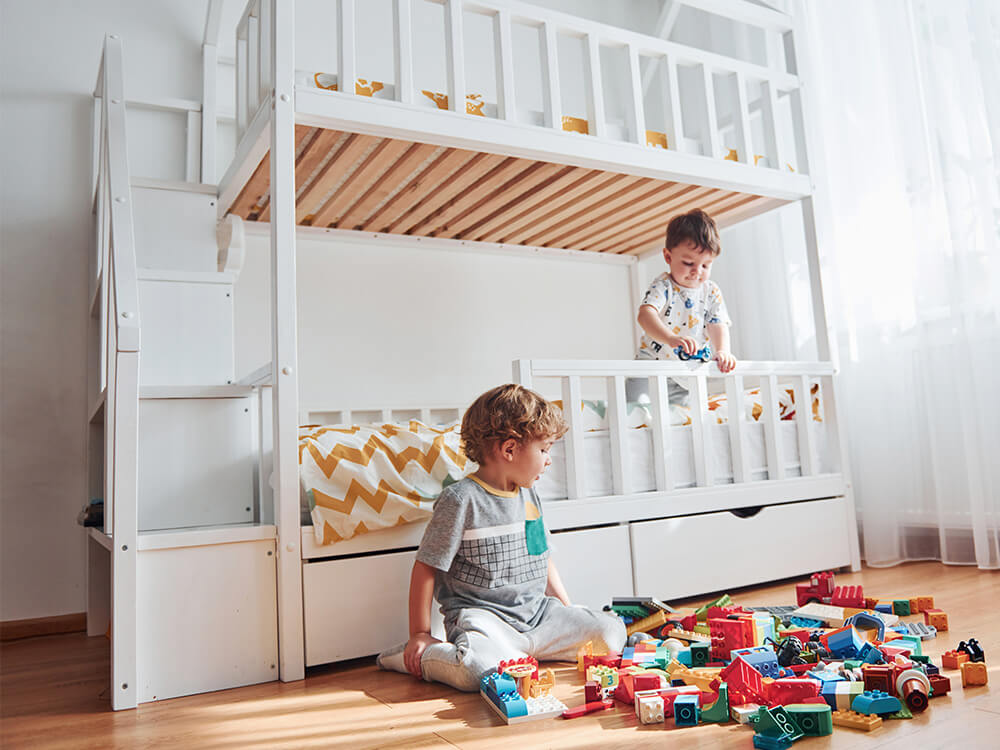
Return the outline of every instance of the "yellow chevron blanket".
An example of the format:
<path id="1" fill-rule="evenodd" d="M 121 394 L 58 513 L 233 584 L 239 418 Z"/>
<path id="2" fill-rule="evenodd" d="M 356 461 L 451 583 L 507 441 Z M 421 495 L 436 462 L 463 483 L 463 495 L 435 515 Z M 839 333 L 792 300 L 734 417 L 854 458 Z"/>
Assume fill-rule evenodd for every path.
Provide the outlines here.
<path id="1" fill-rule="evenodd" d="M 376 424 L 347 427 L 304 425 L 299 428 L 300 480 L 309 502 L 317 543 L 328 544 L 363 533 L 424 519 L 430 516 L 433 502 L 444 487 L 462 478 L 478 467 L 461 452 L 458 422 L 433 428 L 412 420 L 406 425 Z"/>

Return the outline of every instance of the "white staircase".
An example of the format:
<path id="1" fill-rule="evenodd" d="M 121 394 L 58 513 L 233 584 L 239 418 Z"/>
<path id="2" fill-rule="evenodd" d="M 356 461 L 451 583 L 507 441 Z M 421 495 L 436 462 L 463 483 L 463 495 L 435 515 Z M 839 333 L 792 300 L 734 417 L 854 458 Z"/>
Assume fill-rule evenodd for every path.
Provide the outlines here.
<path id="1" fill-rule="evenodd" d="M 121 79 L 121 40 L 107 37 L 99 89 L 102 111 L 95 201 L 97 250 L 95 256 L 91 318 L 90 494 L 105 499 L 104 528 L 88 530 L 88 633 L 95 636 L 110 633 L 112 644 L 112 706 L 116 709 L 135 707 L 138 703 L 268 681 L 278 677 L 275 528 L 266 465 L 270 435 L 270 388 L 236 383 L 233 339 L 235 273 L 217 271 L 215 190 L 199 184 L 138 185 L 129 181 Z"/>

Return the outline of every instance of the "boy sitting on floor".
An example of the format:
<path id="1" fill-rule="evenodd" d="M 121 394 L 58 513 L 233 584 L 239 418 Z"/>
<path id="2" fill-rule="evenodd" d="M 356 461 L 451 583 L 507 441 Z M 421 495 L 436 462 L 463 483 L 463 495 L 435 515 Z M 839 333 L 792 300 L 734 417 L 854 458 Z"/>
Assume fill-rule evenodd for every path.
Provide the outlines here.
<path id="1" fill-rule="evenodd" d="M 567 429 L 559 409 L 532 391 L 510 383 L 482 394 L 464 415 L 461 432 L 465 454 L 480 465 L 475 473 L 444 489 L 435 504 L 433 514 L 420 544 L 411 576 L 409 599 L 410 641 L 380 654 L 376 663 L 384 669 L 411 673 L 426 680 L 441 682 L 464 691 L 478 691 L 482 675 L 494 670 L 501 660 L 530 656 L 540 660 L 575 660 L 578 646 L 587 641 L 606 644 L 610 650 L 621 651 L 627 635 L 619 617 L 572 605 L 549 553 L 540 500 L 532 487 L 551 462 L 548 449 Z M 448 642 L 441 642 L 429 634 L 432 594 L 440 604 Z"/>

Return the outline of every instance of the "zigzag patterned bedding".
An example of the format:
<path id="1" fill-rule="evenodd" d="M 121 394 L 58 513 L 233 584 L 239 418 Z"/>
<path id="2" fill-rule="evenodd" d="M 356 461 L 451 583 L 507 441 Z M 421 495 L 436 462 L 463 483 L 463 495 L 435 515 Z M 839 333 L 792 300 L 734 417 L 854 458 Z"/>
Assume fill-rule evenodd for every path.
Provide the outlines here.
<path id="1" fill-rule="evenodd" d="M 300 484 L 318 544 L 330 544 L 359 534 L 429 518 L 434 500 L 444 487 L 477 468 L 460 450 L 459 422 L 431 427 L 414 420 L 404 424 L 374 424 L 347 426 L 303 425 L 299 431 Z M 598 440 L 588 440 L 588 494 L 606 494 L 610 485 L 607 411 L 605 401 L 585 401 L 580 404 L 584 430 Z M 636 464 L 633 473 L 637 478 L 652 474 L 648 430 L 641 430 L 652 422 L 646 405 L 629 403 L 625 422 L 630 429 L 628 453 Z M 565 465 L 560 442 L 553 448 L 553 465 L 536 487 L 543 500 L 566 498 Z M 796 451 L 794 429 L 795 404 L 790 391 L 781 390 L 778 409 L 782 422 L 783 444 Z M 679 485 L 684 484 L 690 456 L 682 438 L 675 447 L 675 471 Z M 746 393 L 746 422 L 757 423 L 763 413 L 757 388 Z M 718 450 L 713 462 L 723 477 L 730 447 L 724 429 L 714 441 Z M 729 420 L 724 396 L 710 398 L 709 409 L 718 426 Z M 688 408 L 671 406 L 671 425 L 681 430 L 691 422 Z M 762 430 L 748 431 L 752 455 L 763 457 Z M 812 408 L 814 421 L 823 421 L 817 385 L 813 388 Z M 636 491 L 653 489 L 640 483 Z M 792 471 L 796 469 L 797 453 L 793 455 Z"/>

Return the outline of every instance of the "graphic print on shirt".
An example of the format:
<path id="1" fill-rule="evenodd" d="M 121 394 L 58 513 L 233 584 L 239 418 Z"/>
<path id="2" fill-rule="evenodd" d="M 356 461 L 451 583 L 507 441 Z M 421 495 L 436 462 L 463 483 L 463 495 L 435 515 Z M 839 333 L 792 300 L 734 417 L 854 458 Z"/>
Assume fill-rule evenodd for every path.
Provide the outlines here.
<path id="1" fill-rule="evenodd" d="M 548 564 L 544 549 L 535 553 L 529 552 L 527 527 L 529 520 L 508 525 L 466 530 L 457 555 L 449 572 L 456 579 L 467 584 L 489 589 L 547 578 Z M 540 527 L 544 546 L 544 529 L 541 525 L 541 518 L 533 519 Z"/>
<path id="2" fill-rule="evenodd" d="M 548 548 L 545 534 L 545 530 L 541 515 L 538 509 L 531 500 L 525 498 L 525 526 L 526 546 L 529 555 L 534 556 L 542 555 Z"/>

